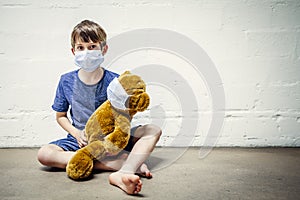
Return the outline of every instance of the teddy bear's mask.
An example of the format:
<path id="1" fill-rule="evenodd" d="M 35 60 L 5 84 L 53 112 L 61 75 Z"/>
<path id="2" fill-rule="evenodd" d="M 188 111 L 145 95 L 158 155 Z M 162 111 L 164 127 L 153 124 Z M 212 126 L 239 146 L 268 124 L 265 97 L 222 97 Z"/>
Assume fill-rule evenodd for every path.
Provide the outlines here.
<path id="1" fill-rule="evenodd" d="M 127 108 L 128 108 L 128 98 L 130 97 L 124 89 L 122 85 L 120 83 L 118 79 L 119 78 L 114 78 L 109 85 L 107 89 L 107 97 L 108 99 L 111 103 L 113 107 L 124 110 Z"/>

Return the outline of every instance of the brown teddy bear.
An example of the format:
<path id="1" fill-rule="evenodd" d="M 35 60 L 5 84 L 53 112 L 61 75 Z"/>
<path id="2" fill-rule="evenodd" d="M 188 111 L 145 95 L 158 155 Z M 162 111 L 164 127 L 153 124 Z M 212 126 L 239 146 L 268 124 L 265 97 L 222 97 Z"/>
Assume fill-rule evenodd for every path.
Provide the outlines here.
<path id="1" fill-rule="evenodd" d="M 101 106 L 99 106 L 89 119 L 86 125 L 85 130 L 86 136 L 88 141 L 88 145 L 78 150 L 68 163 L 66 170 L 69 177 L 75 180 L 84 179 L 90 176 L 93 168 L 93 162 L 96 160 L 100 160 L 106 155 L 110 154 L 115 155 L 125 148 L 130 137 L 130 131 L 131 127 L 130 123 L 133 115 L 146 109 L 149 105 L 150 99 L 146 91 L 146 86 L 143 80 L 139 76 L 132 74 L 128 71 L 127 71 L 120 75 L 118 79 L 112 81 L 117 82 L 119 89 L 122 85 L 122 91 L 127 93 L 128 98 L 125 102 L 121 102 L 123 106 L 112 106 L 115 105 L 120 105 L 120 102 L 106 100 Z M 118 101 L 118 93 L 111 93 L 116 96 L 111 98 Z M 108 91 L 108 99 L 110 99 L 109 94 L 109 88 Z M 114 90 L 114 88 L 110 88 Z"/>

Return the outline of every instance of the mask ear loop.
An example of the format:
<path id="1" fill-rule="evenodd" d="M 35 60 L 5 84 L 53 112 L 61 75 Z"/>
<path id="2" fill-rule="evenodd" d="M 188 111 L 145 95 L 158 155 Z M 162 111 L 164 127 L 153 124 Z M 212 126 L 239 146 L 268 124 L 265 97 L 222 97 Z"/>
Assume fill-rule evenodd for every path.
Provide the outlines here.
<path id="1" fill-rule="evenodd" d="M 125 103 L 125 107 L 128 108 L 129 108 L 129 105 L 130 97 L 134 95 L 128 95 L 126 100 Z"/>

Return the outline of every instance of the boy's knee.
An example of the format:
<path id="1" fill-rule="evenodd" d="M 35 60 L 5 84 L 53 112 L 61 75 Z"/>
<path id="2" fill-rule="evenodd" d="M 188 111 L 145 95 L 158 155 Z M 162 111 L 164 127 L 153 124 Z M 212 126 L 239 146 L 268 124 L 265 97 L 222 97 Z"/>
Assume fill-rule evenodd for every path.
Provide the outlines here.
<path id="1" fill-rule="evenodd" d="M 162 133 L 162 132 L 161 128 L 157 126 L 152 124 L 147 124 L 149 125 L 145 125 L 144 128 L 144 132 L 145 136 L 153 136 L 157 138 L 157 140 L 159 139 Z"/>
<path id="2" fill-rule="evenodd" d="M 37 157 L 38 160 L 41 164 L 45 165 L 46 161 L 46 157 L 45 153 L 46 155 L 45 146 L 44 146 L 40 148 L 38 152 Z"/>
<path id="3" fill-rule="evenodd" d="M 38 152 L 37 157 L 38 161 L 42 164 L 46 166 L 48 166 L 50 162 L 51 154 L 53 154 L 53 150 L 51 148 L 50 149 L 48 145 L 41 147 Z"/>

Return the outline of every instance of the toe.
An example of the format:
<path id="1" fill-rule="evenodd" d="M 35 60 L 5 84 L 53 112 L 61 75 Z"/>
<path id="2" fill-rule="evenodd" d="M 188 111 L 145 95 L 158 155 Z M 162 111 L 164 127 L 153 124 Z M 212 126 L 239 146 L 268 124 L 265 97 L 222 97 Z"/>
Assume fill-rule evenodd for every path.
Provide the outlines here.
<path id="1" fill-rule="evenodd" d="M 138 174 L 143 177 L 151 179 L 149 178 L 152 178 L 152 174 L 148 168 L 148 167 L 144 162 L 140 167 Z"/>
<path id="2" fill-rule="evenodd" d="M 110 174 L 109 180 L 111 184 L 117 186 L 127 193 L 128 194 L 136 194 L 140 192 L 142 188 L 142 182 L 138 176 L 131 174 L 124 174 L 117 172 Z"/>

